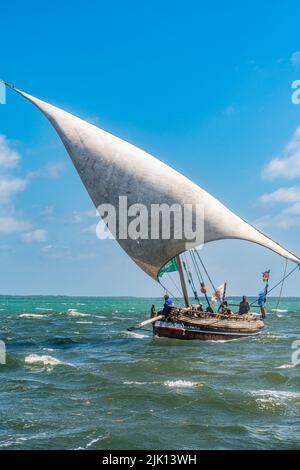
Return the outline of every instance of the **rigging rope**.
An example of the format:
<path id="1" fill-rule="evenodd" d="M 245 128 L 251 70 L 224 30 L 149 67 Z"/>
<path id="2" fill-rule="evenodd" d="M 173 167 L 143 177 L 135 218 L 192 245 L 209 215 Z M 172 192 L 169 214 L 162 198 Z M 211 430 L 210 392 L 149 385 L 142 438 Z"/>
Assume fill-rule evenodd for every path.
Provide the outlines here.
<path id="1" fill-rule="evenodd" d="M 175 281 L 170 274 L 171 273 L 167 273 L 170 280 L 171 280 L 177 291 L 180 295 L 181 297 L 182 293 L 179 288 Z M 172 296 L 174 297 L 173 294 Z"/>
<path id="2" fill-rule="evenodd" d="M 185 261 L 183 261 L 183 265 L 186 272 L 187 278 L 194 295 L 195 300 L 199 301 L 199 298 L 196 289 L 191 272 L 190 271 L 187 259 L 185 252 L 184 255 Z"/>
<path id="3" fill-rule="evenodd" d="M 210 302 L 206 292 L 202 290 L 205 289 L 205 285 L 203 277 L 200 269 L 197 262 L 195 255 L 193 251 L 189 251 L 194 267 L 196 273 L 198 278 L 198 281 L 201 287 L 201 291 L 203 294 L 206 300 L 208 307 L 211 308 Z M 199 303 L 201 303 L 200 300 L 199 298 Z"/>
<path id="4" fill-rule="evenodd" d="M 164 290 L 170 294 L 171 294 L 171 297 L 175 300 L 179 302 L 181 300 L 175 296 L 164 284 L 163 285 L 160 279 L 159 281 L 158 281 L 161 286 Z"/>
<path id="5" fill-rule="evenodd" d="M 193 251 L 189 251 L 193 264 L 196 274 L 197 275 L 199 284 L 204 284 L 204 281 L 200 270 L 194 255 Z"/>
<path id="6" fill-rule="evenodd" d="M 283 290 L 284 282 L 284 278 L 286 275 L 288 263 L 288 259 L 286 257 L 285 267 L 283 277 L 283 279 L 281 283 L 280 293 L 279 294 L 277 303 L 276 307 L 276 311 L 278 309 L 281 299 Z"/>
<path id="7" fill-rule="evenodd" d="M 211 285 L 213 289 L 213 293 L 214 291 L 215 293 L 216 289 L 212 281 L 204 264 L 199 254 L 198 250 L 194 249 L 194 253 L 196 253 L 201 264 Z"/>

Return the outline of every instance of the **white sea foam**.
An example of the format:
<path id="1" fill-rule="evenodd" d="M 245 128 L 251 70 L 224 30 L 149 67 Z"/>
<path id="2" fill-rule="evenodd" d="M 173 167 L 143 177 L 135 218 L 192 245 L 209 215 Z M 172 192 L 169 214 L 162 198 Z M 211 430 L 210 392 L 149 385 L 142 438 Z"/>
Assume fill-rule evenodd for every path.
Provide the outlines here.
<path id="1" fill-rule="evenodd" d="M 293 368 L 297 365 L 295 364 L 283 364 L 283 365 L 276 367 L 276 369 L 280 369 Z"/>
<path id="2" fill-rule="evenodd" d="M 126 385 L 148 385 L 155 384 L 159 384 L 162 382 L 155 381 L 151 382 L 147 382 L 131 381 L 124 381 L 123 384 Z"/>
<path id="3" fill-rule="evenodd" d="M 100 436 L 99 438 L 93 439 L 86 445 L 86 448 L 88 448 L 94 444 L 95 443 L 101 440 L 102 439 Z"/>
<path id="4" fill-rule="evenodd" d="M 251 394 L 255 396 L 258 396 L 266 398 L 284 399 L 288 399 L 299 398 L 300 396 L 300 392 L 283 391 L 273 390 L 259 390 L 257 391 L 252 391 Z"/>
<path id="5" fill-rule="evenodd" d="M 135 320 L 135 318 L 133 317 L 122 317 L 114 315 L 113 318 L 116 319 L 123 321 L 131 320 Z"/>
<path id="6" fill-rule="evenodd" d="M 36 307 L 35 310 L 48 311 L 52 311 L 54 310 L 50 308 Z"/>
<path id="7" fill-rule="evenodd" d="M 149 336 L 144 334 L 138 333 L 131 331 L 124 331 L 124 332 L 126 335 L 131 336 L 138 339 L 149 338 Z"/>
<path id="8" fill-rule="evenodd" d="M 92 316 L 89 314 L 80 312 L 76 309 L 68 309 L 68 314 L 74 316 L 81 317 Z"/>
<path id="9" fill-rule="evenodd" d="M 133 381 L 124 381 L 123 384 L 126 385 L 145 385 L 149 384 L 149 382 L 145 382 Z"/>
<path id="10" fill-rule="evenodd" d="M 190 381 L 182 380 L 177 380 L 175 381 L 165 381 L 163 384 L 168 387 L 173 388 L 191 388 L 196 386 L 199 385 L 198 383 Z"/>
<path id="11" fill-rule="evenodd" d="M 55 358 L 49 355 L 43 355 L 31 354 L 25 357 L 25 363 L 28 364 L 42 364 L 46 366 L 48 365 L 53 366 L 61 364 L 63 364 L 62 362 Z"/>
<path id="12" fill-rule="evenodd" d="M 91 321 L 76 321 L 77 324 L 93 324 L 93 322 Z"/>
<path id="13" fill-rule="evenodd" d="M 282 313 L 286 313 L 289 311 L 286 309 L 272 309 L 269 311 L 273 312 Z"/>
<path id="14" fill-rule="evenodd" d="M 45 315 L 37 314 L 23 313 L 25 314 L 21 314 L 20 313 L 19 318 L 46 318 L 46 316 Z"/>

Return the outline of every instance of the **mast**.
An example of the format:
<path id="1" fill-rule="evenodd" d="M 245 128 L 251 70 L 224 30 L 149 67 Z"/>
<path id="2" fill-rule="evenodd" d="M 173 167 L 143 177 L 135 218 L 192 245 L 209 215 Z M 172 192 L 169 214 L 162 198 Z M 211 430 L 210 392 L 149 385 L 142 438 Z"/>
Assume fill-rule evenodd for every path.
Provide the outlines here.
<path id="1" fill-rule="evenodd" d="M 184 276 L 180 255 L 179 254 L 176 258 L 181 285 L 184 299 L 186 307 L 189 307 L 190 305 L 187 289 Z"/>

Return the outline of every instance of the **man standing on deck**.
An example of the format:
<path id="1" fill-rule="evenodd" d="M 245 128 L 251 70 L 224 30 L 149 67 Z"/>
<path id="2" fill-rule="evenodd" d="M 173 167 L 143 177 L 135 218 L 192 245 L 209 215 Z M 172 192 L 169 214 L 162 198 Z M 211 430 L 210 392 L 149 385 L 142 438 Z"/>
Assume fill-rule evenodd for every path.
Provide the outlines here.
<path id="1" fill-rule="evenodd" d="M 250 306 L 248 301 L 247 300 L 246 296 L 243 296 L 239 306 L 239 315 L 248 314 L 250 310 Z"/>

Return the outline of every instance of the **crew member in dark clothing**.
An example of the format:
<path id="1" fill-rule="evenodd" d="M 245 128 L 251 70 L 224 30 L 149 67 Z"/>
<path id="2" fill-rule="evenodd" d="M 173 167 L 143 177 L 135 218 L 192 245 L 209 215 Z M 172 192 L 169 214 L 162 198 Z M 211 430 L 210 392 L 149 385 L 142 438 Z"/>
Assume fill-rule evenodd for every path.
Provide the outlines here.
<path id="1" fill-rule="evenodd" d="M 244 314 L 248 314 L 250 310 L 250 306 L 248 301 L 246 297 L 247 296 L 243 296 L 239 306 L 239 314 L 243 315 Z"/>

